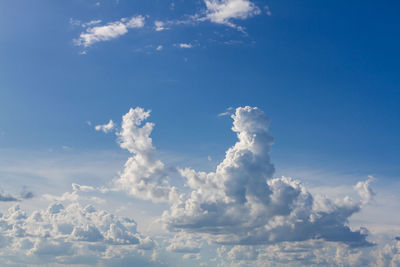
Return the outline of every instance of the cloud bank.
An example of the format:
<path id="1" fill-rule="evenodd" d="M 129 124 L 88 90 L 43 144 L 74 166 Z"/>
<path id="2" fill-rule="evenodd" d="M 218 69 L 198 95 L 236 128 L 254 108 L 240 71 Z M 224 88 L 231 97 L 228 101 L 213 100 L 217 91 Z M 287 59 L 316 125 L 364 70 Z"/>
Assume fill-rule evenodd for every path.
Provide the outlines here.
<path id="1" fill-rule="evenodd" d="M 62 264 L 72 264 L 77 261 L 84 262 L 89 265 L 101 263 L 128 253 L 132 255 L 141 251 L 152 250 L 156 243 L 149 238 L 138 233 L 136 222 L 129 218 L 116 216 L 103 210 L 98 210 L 90 205 L 83 207 L 76 202 L 66 207 L 60 203 L 54 203 L 44 210 L 36 210 L 28 216 L 18 205 L 12 206 L 7 213 L 0 215 L 0 238 L 1 256 L 10 259 L 15 263 L 22 265 L 29 264 L 57 263 Z"/>

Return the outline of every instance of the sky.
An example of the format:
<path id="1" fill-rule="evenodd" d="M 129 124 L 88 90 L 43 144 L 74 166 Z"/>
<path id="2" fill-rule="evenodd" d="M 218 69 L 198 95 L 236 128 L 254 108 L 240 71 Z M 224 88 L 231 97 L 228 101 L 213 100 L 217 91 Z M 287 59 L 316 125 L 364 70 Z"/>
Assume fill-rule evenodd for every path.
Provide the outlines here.
<path id="1" fill-rule="evenodd" d="M 370 1 L 152 0 L 142 1 L 110 0 L 32 1 L 0 1 L 0 261 L 9 266 L 296 266 L 400 266 L 400 179 L 400 107 L 400 54 L 399 3 Z"/>

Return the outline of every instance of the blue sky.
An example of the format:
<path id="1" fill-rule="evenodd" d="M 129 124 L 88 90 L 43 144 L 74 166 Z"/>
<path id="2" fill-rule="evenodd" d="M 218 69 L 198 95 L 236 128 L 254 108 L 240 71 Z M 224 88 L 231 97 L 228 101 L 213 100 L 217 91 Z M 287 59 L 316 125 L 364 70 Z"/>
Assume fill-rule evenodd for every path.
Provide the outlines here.
<path id="1" fill-rule="evenodd" d="M 2 212 L 17 203 L 29 211 L 44 209 L 53 202 L 90 204 L 90 197 L 108 200 L 95 202 L 100 209 L 135 219 L 138 223 L 138 229 L 154 240 L 161 238 L 153 250 L 159 254 L 161 261 L 151 261 L 151 250 L 130 261 L 147 260 L 154 265 L 164 263 L 173 267 L 179 259 L 181 265 L 206 263 L 211 266 L 230 264 L 252 265 L 263 260 L 263 248 L 231 243 L 226 247 L 216 245 L 216 239 L 199 229 L 180 230 L 174 241 L 189 233 L 194 234 L 187 240 L 210 244 L 186 254 L 195 259 L 184 259 L 165 242 L 177 232 L 157 228 L 147 229 L 139 224 L 159 220 L 173 228 L 174 222 L 189 223 L 162 215 L 163 211 L 172 213 L 174 202 L 159 204 L 151 186 L 139 194 L 131 189 L 142 168 L 124 177 L 125 161 L 146 152 L 130 146 L 129 138 L 139 143 L 143 141 L 154 154 L 147 163 L 157 165 L 157 159 L 169 170 L 169 186 L 176 186 L 180 193 L 197 188 L 184 189 L 181 176 L 190 183 L 190 175 L 179 173 L 176 168 L 190 167 L 200 171 L 206 171 L 219 178 L 216 166 L 229 158 L 225 151 L 237 142 L 236 134 L 249 129 L 232 132 L 232 113 L 235 121 L 241 122 L 240 112 L 248 112 L 250 117 L 242 116 L 258 125 L 267 122 L 256 111 L 236 108 L 248 106 L 257 107 L 272 120 L 268 133 L 275 139 L 270 154 L 275 170 L 273 177 L 290 176 L 304 183 L 312 194 L 322 192 L 332 198 L 333 202 L 347 194 L 357 199 L 357 190 L 351 189 L 359 181 L 366 181 L 369 175 L 376 178 L 371 184 L 376 194 L 371 203 L 360 202 L 361 211 L 349 216 L 350 226 L 366 226 L 372 233 L 369 240 L 384 239 L 378 246 L 382 247 L 399 234 L 394 213 L 399 194 L 400 107 L 399 50 L 400 40 L 396 2 L 382 3 L 375 1 L 299 1 L 217 0 L 81 1 L 21 1 L 0 2 L 0 154 L 1 196 L 11 196 L 20 201 L 0 201 Z M 151 110 L 151 115 L 147 120 L 155 124 L 151 132 L 152 143 L 148 143 L 132 129 L 131 136 L 123 142 L 121 117 L 131 109 L 135 110 L 129 118 L 133 120 Z M 115 125 L 108 135 L 94 129 L 95 125 L 106 125 L 111 118 Z M 91 186 L 97 190 L 71 191 L 71 183 Z M 29 202 L 16 194 L 23 189 L 33 192 L 34 196 Z M 83 200 L 69 197 L 60 198 L 65 192 L 79 192 L 84 195 Z M 151 183 L 171 193 L 172 188 L 158 183 L 158 178 Z M 266 246 L 295 246 L 286 240 Z M 342 249 L 343 240 L 334 248 L 328 239 L 328 249 Z M 242 253 L 248 256 L 257 254 L 256 259 L 238 259 Z M 319 239 L 306 237 L 301 242 L 323 242 Z M 372 215 L 381 210 L 387 221 Z M 122 203 L 132 203 L 124 210 L 116 211 Z M 1 254 L 12 263 L 16 256 Z M 60 255 L 48 261 L 61 263 Z M 364 189 L 371 193 L 369 181 L 365 183 Z M 108 188 L 108 193 L 99 193 L 98 188 Z M 210 252 L 215 250 L 218 246 L 220 258 Z M 287 186 L 296 187 L 292 182 L 282 180 Z M 119 187 L 112 184 L 115 179 L 123 184 Z M 290 263 L 297 267 L 301 263 L 294 260 Z M 60 220 L 70 220 L 67 213 Z M 375 259 L 366 259 L 371 264 L 376 264 Z M 104 265 L 115 264 L 105 259 Z M 295 243 L 299 247 L 312 245 Z"/>

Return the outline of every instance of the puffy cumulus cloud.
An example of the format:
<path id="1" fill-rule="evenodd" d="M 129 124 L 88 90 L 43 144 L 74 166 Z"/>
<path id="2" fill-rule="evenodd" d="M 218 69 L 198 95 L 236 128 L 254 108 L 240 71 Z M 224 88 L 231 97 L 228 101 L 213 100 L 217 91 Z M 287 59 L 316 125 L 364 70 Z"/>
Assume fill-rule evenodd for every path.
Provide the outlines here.
<path id="1" fill-rule="evenodd" d="M 162 218 L 169 229 L 201 234 L 218 244 L 247 245 L 272 244 L 288 241 L 323 240 L 343 243 L 353 247 L 367 246 L 372 245 L 366 239 L 368 232 L 364 229 L 353 230 L 348 224 L 349 217 L 360 210 L 361 203 L 348 198 L 333 201 L 322 197 L 314 198 L 301 183 L 290 178 L 273 178 L 274 168 L 269 156 L 273 140 L 269 132 L 270 119 L 257 107 L 239 107 L 232 116 L 233 120 L 232 130 L 236 133 L 238 140 L 233 147 L 229 148 L 223 161 L 219 164 L 214 172 L 198 172 L 189 168 L 178 170 L 186 181 L 186 186 L 190 189 L 190 193 L 182 193 L 176 201 L 171 204 L 170 210 L 164 212 Z"/>
<path id="2" fill-rule="evenodd" d="M 60 203 L 54 203 L 44 210 L 37 210 L 28 216 L 18 205 L 9 208 L 8 213 L 0 215 L 0 237 L 7 242 L 2 242 L 2 248 L 0 254 L 0 258 L 5 258 L 16 264 L 25 264 L 29 263 L 64 264 L 73 263 L 75 260 L 92 264 L 100 263 L 115 257 L 123 257 L 127 254 L 132 255 L 144 250 L 151 250 L 156 246 L 153 240 L 138 233 L 136 222 L 129 218 L 116 216 L 103 210 L 98 210 L 90 205 L 83 207 L 76 203 L 71 204 L 65 207 Z"/>
<path id="3" fill-rule="evenodd" d="M 123 18 L 119 21 L 111 22 L 105 25 L 101 26 L 88 27 L 85 32 L 82 32 L 79 37 L 79 38 L 74 40 L 75 44 L 79 46 L 88 47 L 97 42 L 106 41 L 117 38 L 128 33 L 129 29 L 138 28 L 142 28 L 145 23 L 145 18 L 141 15 L 129 18 Z"/>
<path id="4" fill-rule="evenodd" d="M 253 16 L 257 15 L 261 13 L 261 11 L 254 3 L 249 0 L 204 0 L 207 9 L 207 13 L 206 18 L 212 22 L 220 24 L 224 24 L 235 28 L 239 28 L 231 20 L 238 19 L 246 19 Z"/>
<path id="5" fill-rule="evenodd" d="M 155 124 L 149 122 L 143 123 L 150 115 L 150 110 L 146 111 L 142 108 L 138 107 L 134 109 L 131 108 L 128 113 L 123 116 L 121 130 L 117 133 L 120 146 L 133 154 L 127 161 L 119 178 L 115 180 L 116 187 L 123 190 L 136 197 L 143 199 L 151 200 L 156 202 L 161 201 L 168 201 L 174 199 L 177 193 L 176 188 L 169 185 L 165 168 L 163 163 L 155 158 L 155 152 L 150 135 Z"/>
<path id="6" fill-rule="evenodd" d="M 115 128 L 115 125 L 113 121 L 112 120 L 108 120 L 110 121 L 106 124 L 102 125 L 96 125 L 95 128 L 96 131 L 104 131 L 102 132 L 107 133 L 111 131 Z"/>

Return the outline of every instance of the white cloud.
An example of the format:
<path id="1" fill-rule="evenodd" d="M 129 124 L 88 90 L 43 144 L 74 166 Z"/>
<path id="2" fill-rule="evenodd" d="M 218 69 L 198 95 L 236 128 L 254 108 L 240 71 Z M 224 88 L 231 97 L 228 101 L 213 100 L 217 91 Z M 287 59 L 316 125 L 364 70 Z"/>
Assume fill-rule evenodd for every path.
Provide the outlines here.
<path id="1" fill-rule="evenodd" d="M 86 29 L 86 32 L 82 32 L 79 38 L 74 40 L 76 45 L 81 46 L 88 47 L 95 43 L 102 41 L 105 41 L 117 38 L 127 33 L 129 29 L 138 28 L 142 28 L 145 22 L 145 18 L 139 15 L 139 16 L 128 18 L 123 18 L 119 21 L 111 22 L 105 25 L 101 26 L 90 27 Z"/>
<path id="2" fill-rule="evenodd" d="M 215 172 L 197 172 L 189 168 L 179 170 L 181 175 L 186 179 L 186 185 L 191 189 L 190 193 L 180 195 L 179 199 L 173 203 L 169 211 L 163 213 L 163 219 L 170 229 L 202 234 L 209 237 L 216 243 L 246 245 L 270 244 L 288 241 L 300 241 L 312 239 L 323 239 L 327 241 L 341 242 L 353 246 L 367 246 L 371 244 L 366 240 L 366 234 L 364 230 L 352 230 L 347 224 L 349 217 L 360 210 L 360 203 L 354 202 L 348 198 L 341 200 L 333 201 L 323 198 L 315 199 L 300 182 L 285 177 L 273 179 L 274 167 L 270 161 L 269 154 L 273 140 L 268 130 L 270 120 L 259 108 L 245 107 L 238 108 L 232 117 L 234 121 L 232 129 L 236 133 L 239 140 L 234 146 L 227 150 L 225 158 L 217 167 Z"/>
<path id="3" fill-rule="evenodd" d="M 163 48 L 163 46 L 162 45 L 158 45 L 156 48 L 157 51 L 161 51 Z"/>
<path id="4" fill-rule="evenodd" d="M 102 132 L 107 133 L 111 131 L 115 128 L 115 125 L 113 121 L 112 120 L 108 120 L 110 121 L 106 124 L 102 125 L 96 125 L 95 128 L 96 131 L 104 131 Z"/>
<path id="5" fill-rule="evenodd" d="M 249 0 L 204 0 L 207 10 L 206 18 L 212 22 L 220 24 L 224 24 L 233 27 L 238 28 L 231 20 L 238 19 L 246 19 L 253 16 L 257 15 L 261 13 L 260 9 L 253 3 Z"/>
<path id="6" fill-rule="evenodd" d="M 375 195 L 375 193 L 372 189 L 370 185 L 371 182 L 375 180 L 375 178 L 371 176 L 368 176 L 368 178 L 366 181 L 362 181 L 358 182 L 354 188 L 358 193 L 362 199 L 364 205 L 370 202 Z"/>
<path id="7" fill-rule="evenodd" d="M 179 46 L 178 47 L 182 48 L 186 48 L 186 49 L 194 47 L 193 46 L 193 45 L 189 43 L 181 43 L 177 45 Z"/>
<path id="8" fill-rule="evenodd" d="M 164 22 L 160 21 L 155 21 L 154 24 L 156 32 L 157 31 L 161 31 L 169 29 L 166 27 Z"/>
<path id="9" fill-rule="evenodd" d="M 155 243 L 151 239 L 138 233 L 136 222 L 131 219 L 114 215 L 102 210 L 98 210 L 90 205 L 83 207 L 76 203 L 71 204 L 66 207 L 59 203 L 53 203 L 45 210 L 37 210 L 28 215 L 17 205 L 10 208 L 6 214 L 0 215 L 0 236 L 8 241 L 3 245 L 0 257 L 6 256 L 8 260 L 16 264 L 68 264 L 69 259 L 72 263 L 74 259 L 85 258 L 90 261 L 89 265 L 95 265 L 110 258 L 117 256 L 121 257 L 124 250 L 133 255 L 141 250 L 154 249 Z"/>
<path id="10" fill-rule="evenodd" d="M 121 130 L 118 134 L 119 141 L 121 148 L 126 149 L 133 154 L 128 160 L 119 178 L 114 181 L 117 187 L 126 191 L 133 196 L 144 199 L 155 201 L 167 201 L 173 199 L 176 193 L 176 188 L 170 186 L 167 179 L 167 173 L 163 163 L 155 158 L 155 149 L 152 144 L 152 140 L 150 136 L 154 126 L 153 123 L 147 122 L 143 125 L 143 121 L 150 117 L 150 112 L 138 107 L 134 109 L 131 108 L 128 113 L 123 116 Z"/>

